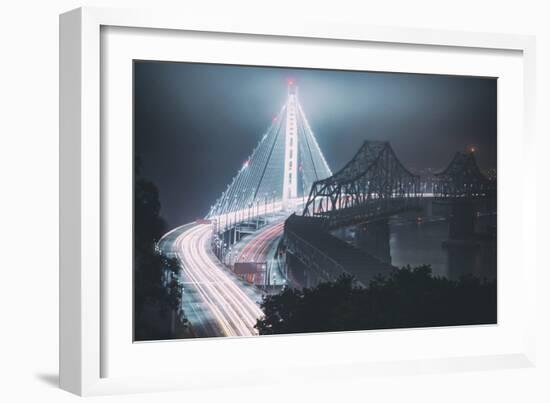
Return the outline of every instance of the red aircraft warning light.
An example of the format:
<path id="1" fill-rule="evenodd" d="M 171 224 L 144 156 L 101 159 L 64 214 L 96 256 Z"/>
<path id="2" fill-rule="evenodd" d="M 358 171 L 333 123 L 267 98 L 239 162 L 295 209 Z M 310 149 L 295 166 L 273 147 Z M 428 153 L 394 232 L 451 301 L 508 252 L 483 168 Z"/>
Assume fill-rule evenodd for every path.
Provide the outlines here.
<path id="1" fill-rule="evenodd" d="M 291 78 L 289 78 L 288 80 L 287 78 L 288 88 L 288 94 L 291 95 L 297 95 L 297 87 L 295 84 L 295 80 Z"/>

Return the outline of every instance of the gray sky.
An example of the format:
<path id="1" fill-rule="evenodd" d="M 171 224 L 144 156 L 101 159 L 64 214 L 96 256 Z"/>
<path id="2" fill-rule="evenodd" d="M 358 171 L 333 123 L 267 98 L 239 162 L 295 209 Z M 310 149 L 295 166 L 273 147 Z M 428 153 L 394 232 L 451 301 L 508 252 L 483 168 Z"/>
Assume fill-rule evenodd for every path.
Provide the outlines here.
<path id="1" fill-rule="evenodd" d="M 398 157 L 406 167 L 415 170 L 426 168 L 442 169 L 449 163 L 454 153 L 475 145 L 479 165 L 483 169 L 496 167 L 497 97 L 497 80 L 488 78 L 390 73 L 273 68 L 182 63 L 136 61 L 134 65 L 134 109 L 135 151 L 141 160 L 143 174 L 159 187 L 163 215 L 172 227 L 205 215 L 252 151 L 285 101 L 288 79 L 293 79 L 299 87 L 300 101 L 327 161 L 333 171 L 338 170 L 352 157 L 364 140 L 389 140 Z"/>

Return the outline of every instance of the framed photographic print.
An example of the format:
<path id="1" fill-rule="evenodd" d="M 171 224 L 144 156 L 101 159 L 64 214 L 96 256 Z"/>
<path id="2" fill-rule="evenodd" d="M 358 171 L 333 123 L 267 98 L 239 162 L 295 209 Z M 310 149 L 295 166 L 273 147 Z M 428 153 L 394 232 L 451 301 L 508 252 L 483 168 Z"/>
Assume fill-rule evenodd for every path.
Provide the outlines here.
<path id="1" fill-rule="evenodd" d="M 278 334 L 497 323 L 497 281 L 496 248 L 497 78 L 249 66 L 134 60 L 134 340 Z M 322 120 L 324 136 L 309 125 Z"/>
<path id="2" fill-rule="evenodd" d="M 321 380 L 328 367 L 340 374 L 401 373 L 529 366 L 533 363 L 534 245 L 521 241 L 535 227 L 534 212 L 521 189 L 530 184 L 528 157 L 518 168 L 517 155 L 527 157 L 532 150 L 533 39 L 526 36 L 372 28 L 313 23 L 297 26 L 247 22 L 236 24 L 139 11 L 80 9 L 61 15 L 61 153 L 60 378 L 62 387 L 77 394 L 98 394 L 288 381 L 297 373 Z M 269 365 L 262 359 L 269 352 Z"/>

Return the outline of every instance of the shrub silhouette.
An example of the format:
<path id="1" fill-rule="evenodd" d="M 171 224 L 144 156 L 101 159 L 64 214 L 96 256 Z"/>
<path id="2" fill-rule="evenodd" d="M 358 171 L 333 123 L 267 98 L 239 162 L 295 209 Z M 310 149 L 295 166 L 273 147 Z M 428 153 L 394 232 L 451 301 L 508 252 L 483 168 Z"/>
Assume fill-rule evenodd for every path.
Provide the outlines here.
<path id="1" fill-rule="evenodd" d="M 180 314 L 181 306 L 182 290 L 178 280 L 179 265 L 176 259 L 168 258 L 155 250 L 156 243 L 166 230 L 166 225 L 160 214 L 160 202 L 157 188 L 153 183 L 140 176 L 139 165 L 139 160 L 137 160 L 134 193 L 134 338 L 141 341 L 146 340 L 165 339 L 174 337 L 171 329 L 173 312 Z"/>
<path id="2" fill-rule="evenodd" d="M 471 276 L 463 277 L 456 281 L 432 276 L 431 268 L 427 264 L 416 268 L 406 267 L 394 271 L 386 277 L 376 277 L 366 289 L 355 286 L 353 277 L 344 274 L 334 282 L 321 283 L 315 287 L 301 290 L 287 289 L 278 294 L 265 297 L 262 306 L 265 316 L 257 322 L 256 327 L 262 335 L 296 333 L 402 328 L 481 324 L 496 324 L 497 305 L 496 282 L 483 280 Z"/>

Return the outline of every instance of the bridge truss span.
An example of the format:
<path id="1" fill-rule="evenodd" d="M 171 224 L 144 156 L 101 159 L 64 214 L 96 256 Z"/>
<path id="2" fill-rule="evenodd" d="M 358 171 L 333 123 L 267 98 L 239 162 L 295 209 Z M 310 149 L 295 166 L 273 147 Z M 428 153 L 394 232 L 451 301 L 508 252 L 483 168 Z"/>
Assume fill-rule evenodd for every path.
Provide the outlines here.
<path id="1" fill-rule="evenodd" d="M 477 164 L 474 152 L 457 152 L 454 157 L 445 170 L 435 175 L 436 179 L 434 186 L 434 197 L 438 200 L 442 201 L 449 200 L 466 200 L 488 198 L 496 198 L 496 180 L 490 180 L 482 174 Z"/>
<path id="2" fill-rule="evenodd" d="M 353 158 L 346 166 L 330 177 L 314 182 L 302 215 L 307 216 L 324 218 L 329 227 L 335 227 L 356 224 L 385 217 L 413 207 L 417 207 L 419 199 L 422 195 L 420 188 L 420 177 L 412 173 L 404 167 L 395 154 L 389 142 L 379 141 L 366 141 Z"/>

